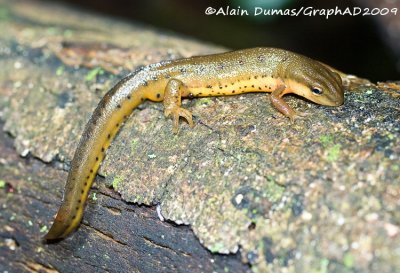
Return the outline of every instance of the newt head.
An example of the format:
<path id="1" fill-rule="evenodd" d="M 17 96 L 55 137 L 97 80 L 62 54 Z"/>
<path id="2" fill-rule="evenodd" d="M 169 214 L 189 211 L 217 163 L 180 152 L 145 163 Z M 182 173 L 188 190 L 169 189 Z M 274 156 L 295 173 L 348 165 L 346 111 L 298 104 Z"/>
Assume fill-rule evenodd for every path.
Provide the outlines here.
<path id="1" fill-rule="evenodd" d="M 344 102 L 344 89 L 341 78 L 338 73 L 332 71 L 328 68 L 320 63 L 306 57 L 303 57 L 289 64 L 285 74 L 286 74 L 286 80 L 284 81 L 290 92 L 300 95 L 320 105 L 333 106 L 341 106 Z"/>

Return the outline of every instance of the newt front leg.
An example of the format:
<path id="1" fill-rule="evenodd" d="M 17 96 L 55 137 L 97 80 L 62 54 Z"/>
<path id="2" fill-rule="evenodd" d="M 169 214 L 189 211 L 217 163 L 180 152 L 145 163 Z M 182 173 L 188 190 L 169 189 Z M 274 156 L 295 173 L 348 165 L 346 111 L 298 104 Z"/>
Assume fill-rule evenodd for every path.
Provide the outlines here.
<path id="1" fill-rule="evenodd" d="M 270 100 L 274 107 L 280 111 L 281 113 L 287 117 L 293 122 L 296 118 L 308 116 L 306 115 L 308 114 L 304 113 L 298 112 L 292 109 L 282 98 L 282 96 L 286 94 L 288 92 L 285 92 L 287 88 L 284 84 L 281 84 L 271 93 Z"/>
<path id="2" fill-rule="evenodd" d="M 184 84 L 180 81 L 175 79 L 171 79 L 168 83 L 165 89 L 164 98 L 164 115 L 167 117 L 172 114 L 173 122 L 173 130 L 174 134 L 177 134 L 179 130 L 179 118 L 182 117 L 186 119 L 190 126 L 190 128 L 194 126 L 192 118 L 192 113 L 189 111 L 181 107 L 181 103 L 182 89 L 185 88 Z"/>

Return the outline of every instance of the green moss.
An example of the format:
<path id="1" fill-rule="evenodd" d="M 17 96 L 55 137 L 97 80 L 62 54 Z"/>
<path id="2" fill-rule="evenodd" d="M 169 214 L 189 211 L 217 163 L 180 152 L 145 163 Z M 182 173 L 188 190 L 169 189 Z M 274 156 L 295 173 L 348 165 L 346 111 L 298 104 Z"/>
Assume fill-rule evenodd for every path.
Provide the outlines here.
<path id="1" fill-rule="evenodd" d="M 8 20 L 10 16 L 8 15 L 10 15 L 9 10 L 4 7 L 0 7 L 0 21 L 4 21 Z"/>
<path id="2" fill-rule="evenodd" d="M 339 144 L 335 144 L 335 145 L 331 147 L 326 151 L 328 152 L 327 159 L 328 161 L 332 162 L 336 161 L 339 157 L 339 156 L 341 149 L 341 145 Z"/>
<path id="3" fill-rule="evenodd" d="M 101 75 L 104 74 L 104 70 L 100 67 L 97 67 L 89 71 L 85 77 L 85 81 L 92 81 L 96 79 L 97 75 Z"/>
<path id="4" fill-rule="evenodd" d="M 210 247 L 209 250 L 213 253 L 218 253 L 222 250 L 224 249 L 224 244 L 219 242 L 220 243 L 217 243 Z"/>
<path id="5" fill-rule="evenodd" d="M 57 28 L 53 27 L 50 27 L 46 29 L 46 33 L 50 35 L 54 35 L 58 34 L 59 30 Z"/>
<path id="6" fill-rule="evenodd" d="M 268 183 L 266 183 L 264 190 L 264 197 L 269 198 L 267 199 L 271 202 L 276 202 L 280 200 L 283 194 L 285 189 L 284 186 L 277 184 L 273 178 L 274 177 L 269 176 L 267 177 Z"/>
<path id="7" fill-rule="evenodd" d="M 323 135 L 320 137 L 320 141 L 323 147 L 326 147 L 332 144 L 334 139 L 335 138 L 331 135 Z"/>
<path id="8" fill-rule="evenodd" d="M 124 179 L 124 177 L 122 176 L 115 176 L 113 180 L 112 185 L 115 190 L 117 190 L 119 183 L 123 181 Z"/>
<path id="9" fill-rule="evenodd" d="M 0 188 L 4 188 L 6 186 L 6 182 L 5 181 L 0 179 Z"/>
<path id="10" fill-rule="evenodd" d="M 63 34 L 64 34 L 64 37 L 69 38 L 73 36 L 73 31 L 68 29 L 66 30 L 65 30 Z"/>
<path id="11" fill-rule="evenodd" d="M 398 165 L 392 165 L 391 167 L 392 171 L 399 171 L 400 170 L 400 166 Z"/>
<path id="12" fill-rule="evenodd" d="M 320 138 L 320 142 L 325 149 L 327 149 L 327 160 L 330 162 L 336 161 L 339 157 L 339 156 L 341 149 L 341 145 L 339 144 L 334 144 L 334 136 L 332 135 L 322 135 Z"/>
<path id="13" fill-rule="evenodd" d="M 47 233 L 48 229 L 49 228 L 45 225 L 40 228 L 40 233 Z"/>
<path id="14" fill-rule="evenodd" d="M 136 139 L 132 139 L 130 145 L 131 153 L 135 153 L 136 148 L 138 143 L 138 139 L 134 138 Z"/>
<path id="15" fill-rule="evenodd" d="M 348 268 L 352 268 L 354 264 L 354 258 L 350 253 L 346 253 L 344 256 L 343 260 L 343 264 Z"/>
<path id="16" fill-rule="evenodd" d="M 95 201 L 97 200 L 97 197 L 95 191 L 92 196 L 92 200 Z"/>
<path id="17" fill-rule="evenodd" d="M 211 104 L 212 104 L 213 100 L 211 98 L 207 97 L 205 98 L 203 98 L 196 100 L 195 104 L 198 105 L 203 105 L 207 106 Z"/>
<path id="18" fill-rule="evenodd" d="M 60 76 L 64 73 L 65 69 L 65 67 L 63 66 L 59 66 L 56 71 L 56 75 L 59 76 Z"/>
<path id="19" fill-rule="evenodd" d="M 325 258 L 324 258 L 320 260 L 320 264 L 319 269 L 311 271 L 314 273 L 326 273 L 328 272 L 329 260 Z"/>

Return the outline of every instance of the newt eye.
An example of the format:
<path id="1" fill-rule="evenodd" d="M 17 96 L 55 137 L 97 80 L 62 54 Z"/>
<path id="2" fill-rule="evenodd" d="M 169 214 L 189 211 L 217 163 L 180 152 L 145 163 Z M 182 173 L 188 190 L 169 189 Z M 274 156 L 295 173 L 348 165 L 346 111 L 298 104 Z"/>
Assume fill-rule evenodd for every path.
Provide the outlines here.
<path id="1" fill-rule="evenodd" d="M 316 95 L 321 95 L 323 93 L 322 89 L 315 87 L 313 89 L 312 87 L 312 92 Z"/>

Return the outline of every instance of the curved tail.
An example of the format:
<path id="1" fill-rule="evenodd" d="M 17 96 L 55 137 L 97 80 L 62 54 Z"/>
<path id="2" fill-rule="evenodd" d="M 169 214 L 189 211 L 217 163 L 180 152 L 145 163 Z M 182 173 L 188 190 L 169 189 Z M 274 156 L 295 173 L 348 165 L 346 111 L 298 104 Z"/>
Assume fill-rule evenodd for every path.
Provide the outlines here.
<path id="1" fill-rule="evenodd" d="M 82 218 L 84 208 L 90 189 L 99 167 L 105 155 L 105 152 L 124 121 L 139 104 L 145 99 L 143 95 L 144 94 L 143 85 L 140 84 L 141 78 L 137 77 L 138 73 L 133 73 L 122 80 L 107 93 L 102 99 L 93 113 L 85 128 L 72 161 L 65 188 L 63 199 L 54 222 L 44 239 L 48 241 L 64 238 L 70 234 L 79 224 Z"/>

